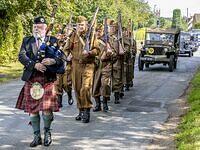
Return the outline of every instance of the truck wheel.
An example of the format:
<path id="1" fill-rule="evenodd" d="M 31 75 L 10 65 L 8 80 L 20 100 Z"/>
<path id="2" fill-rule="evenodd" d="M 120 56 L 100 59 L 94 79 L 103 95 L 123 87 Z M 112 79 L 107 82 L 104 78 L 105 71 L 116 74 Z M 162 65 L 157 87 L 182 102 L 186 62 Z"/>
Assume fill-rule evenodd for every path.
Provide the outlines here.
<path id="1" fill-rule="evenodd" d="M 174 68 L 174 55 L 170 55 L 169 66 L 169 72 L 173 72 Z"/>
<path id="2" fill-rule="evenodd" d="M 142 71 L 144 67 L 144 63 L 141 59 L 141 54 L 139 54 L 138 61 L 138 65 L 139 71 Z"/>

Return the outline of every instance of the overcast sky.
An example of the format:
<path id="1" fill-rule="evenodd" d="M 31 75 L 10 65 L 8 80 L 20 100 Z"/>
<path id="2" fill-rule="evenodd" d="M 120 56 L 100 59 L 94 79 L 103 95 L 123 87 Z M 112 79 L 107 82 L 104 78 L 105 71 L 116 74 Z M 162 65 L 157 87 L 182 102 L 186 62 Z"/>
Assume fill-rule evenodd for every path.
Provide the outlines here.
<path id="1" fill-rule="evenodd" d="M 155 4 L 157 9 L 159 9 L 160 7 L 161 11 L 161 17 L 172 17 L 173 12 L 173 8 L 174 9 L 178 8 L 181 9 L 182 15 L 187 16 L 187 7 L 189 11 L 189 17 L 195 13 L 200 13 L 200 0 L 147 0 L 152 8 L 153 11 L 154 6 Z"/>

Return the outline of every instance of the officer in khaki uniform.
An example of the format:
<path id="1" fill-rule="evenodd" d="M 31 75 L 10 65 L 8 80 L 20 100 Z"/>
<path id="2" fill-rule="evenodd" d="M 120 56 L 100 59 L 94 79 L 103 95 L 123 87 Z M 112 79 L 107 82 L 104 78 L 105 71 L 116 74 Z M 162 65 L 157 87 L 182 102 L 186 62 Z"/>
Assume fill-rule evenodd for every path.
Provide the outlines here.
<path id="1" fill-rule="evenodd" d="M 97 37 L 98 39 L 100 52 L 98 57 L 96 57 L 97 59 L 97 67 L 95 71 L 95 75 L 93 85 L 93 96 L 95 100 L 96 104 L 95 108 L 93 110 L 94 112 L 101 111 L 101 107 L 100 96 L 103 96 L 103 111 L 107 113 L 108 109 L 107 101 L 110 100 L 111 88 L 111 71 L 112 67 L 111 60 L 112 50 L 110 46 L 109 41 L 107 41 L 108 43 L 105 43 L 105 38 L 103 38 L 103 26 L 101 25 L 100 24 L 97 28 Z M 109 26 L 111 19 L 107 20 L 107 25 Z M 107 37 L 109 36 L 107 35 L 106 35 Z M 104 33 L 105 35 L 105 32 Z"/>
<path id="2" fill-rule="evenodd" d="M 115 104 L 119 104 L 120 103 L 119 101 L 120 95 L 121 97 L 124 96 L 120 94 L 123 94 L 122 91 L 124 83 L 124 50 L 121 43 L 118 42 L 117 34 L 118 28 L 117 24 L 112 21 L 110 25 L 110 37 L 111 47 L 114 49 L 115 53 L 116 54 L 112 55 L 112 88 L 112 92 L 114 92 L 115 101 L 114 102 Z"/>
<path id="3" fill-rule="evenodd" d="M 77 22 L 77 28 L 75 32 L 73 32 L 68 43 L 65 45 L 64 50 L 68 50 L 71 51 L 72 57 L 72 83 L 75 91 L 75 95 L 77 102 L 77 106 L 79 110 L 78 116 L 74 119 L 78 120 L 82 120 L 83 123 L 88 123 L 90 119 L 90 108 L 92 108 L 91 94 L 93 79 L 94 73 L 94 69 L 95 65 L 94 64 L 95 60 L 95 56 L 97 56 L 99 52 L 98 48 L 97 41 L 94 39 L 92 47 L 90 51 L 89 52 L 84 50 L 83 51 L 84 47 L 85 41 L 84 43 L 85 38 L 85 34 L 87 31 L 87 25 L 88 23 L 85 17 L 81 16 L 79 16 Z"/>

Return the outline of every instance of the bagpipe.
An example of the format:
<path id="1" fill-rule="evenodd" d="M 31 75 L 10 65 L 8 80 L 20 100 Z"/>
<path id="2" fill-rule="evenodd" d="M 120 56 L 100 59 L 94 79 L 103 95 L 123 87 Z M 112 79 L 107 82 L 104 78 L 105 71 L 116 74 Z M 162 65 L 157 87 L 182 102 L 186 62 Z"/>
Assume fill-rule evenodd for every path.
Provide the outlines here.
<path id="1" fill-rule="evenodd" d="M 51 14 L 51 21 L 48 27 L 47 27 L 45 39 L 44 38 L 43 42 L 41 38 L 38 39 L 40 39 L 42 43 L 38 51 L 37 56 L 37 61 L 41 62 L 44 58 L 54 58 L 52 59 L 60 60 L 61 64 L 60 62 L 59 65 L 55 64 L 57 65 L 46 66 L 48 71 L 59 74 L 63 74 L 65 72 L 66 62 L 67 64 L 66 56 L 62 50 L 59 47 L 57 38 L 53 36 L 51 36 L 54 24 L 55 16 L 57 8 L 57 5 L 54 5 L 53 10 Z M 38 36 L 39 38 L 39 35 Z"/>

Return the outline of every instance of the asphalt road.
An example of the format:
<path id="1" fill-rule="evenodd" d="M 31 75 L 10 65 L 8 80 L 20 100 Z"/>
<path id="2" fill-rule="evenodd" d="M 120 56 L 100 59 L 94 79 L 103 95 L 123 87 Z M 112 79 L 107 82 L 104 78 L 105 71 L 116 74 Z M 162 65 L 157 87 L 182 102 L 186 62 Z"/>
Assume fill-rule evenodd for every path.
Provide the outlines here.
<path id="1" fill-rule="evenodd" d="M 84 150 L 88 150 L 92 149 L 96 150 L 100 149 L 104 150 L 111 149 L 137 149 L 135 150 L 143 149 L 147 149 L 152 140 L 159 136 L 160 126 L 165 122 L 169 115 L 166 108 L 167 105 L 175 102 L 182 95 L 200 64 L 200 53 L 198 50 L 194 55 L 194 57 L 179 57 L 177 69 L 173 72 L 169 72 L 167 66 L 160 65 L 150 66 L 150 68 L 139 73 L 137 66 L 135 70 L 135 75 L 134 86 L 130 91 L 126 92 L 124 97 L 121 101 L 120 105 L 113 104 L 113 95 L 109 105 L 110 111 L 107 113 L 100 112 L 96 113 L 91 112 L 91 122 L 87 124 L 75 121 L 74 119 L 78 112 L 75 104 L 71 106 L 67 105 L 67 100 L 64 100 L 64 106 L 61 111 L 55 114 L 55 120 L 52 126 L 52 132 L 53 144 L 47 149 Z M 28 126 L 29 116 L 23 112 L 14 108 L 19 92 L 23 84 L 21 80 L 17 80 L 9 83 L 0 85 L 0 149 L 17 149 L 21 150 L 25 149 L 29 149 L 29 144 L 32 139 L 32 130 L 30 126 Z M 45 149 L 45 146 L 39 146 L 34 149 Z M 66 94 L 64 98 L 66 99 Z"/>

